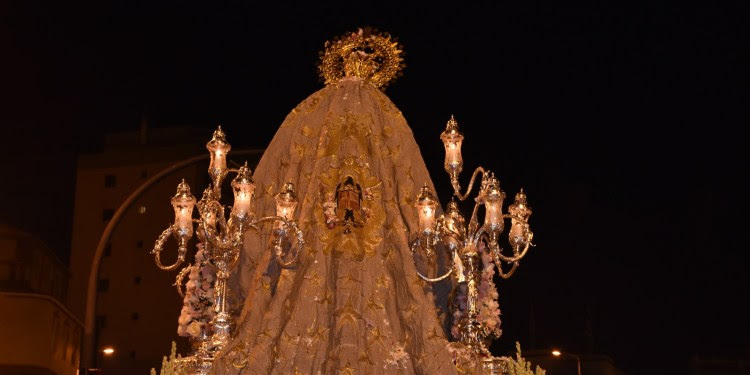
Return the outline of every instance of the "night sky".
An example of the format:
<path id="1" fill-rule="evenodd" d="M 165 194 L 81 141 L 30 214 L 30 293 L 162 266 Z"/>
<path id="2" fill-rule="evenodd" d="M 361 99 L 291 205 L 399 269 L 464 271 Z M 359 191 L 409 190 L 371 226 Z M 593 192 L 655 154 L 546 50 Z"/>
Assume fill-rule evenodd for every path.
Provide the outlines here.
<path id="1" fill-rule="evenodd" d="M 265 147 L 284 118 L 296 104 L 322 86 L 315 67 L 324 41 L 362 26 L 372 26 L 398 37 L 406 50 L 404 75 L 385 90 L 410 123 L 443 203 L 450 197 L 439 134 L 453 113 L 466 137 L 464 184 L 471 170 L 480 164 L 496 172 L 510 199 L 523 186 L 534 211 L 531 220 L 537 245 L 511 280 L 499 283 L 504 334 L 492 349 L 503 354 L 518 340 L 528 349 L 559 347 L 569 351 L 610 355 L 618 366 L 634 374 L 684 374 L 692 355 L 750 357 L 750 323 L 747 230 L 747 138 L 740 135 L 748 120 L 749 48 L 748 11 L 742 1 L 723 1 L 696 7 L 654 1 L 609 5 L 605 2 L 521 1 L 484 6 L 446 8 L 365 2 L 338 4 L 272 5 L 249 1 L 220 7 L 208 2 L 123 1 L 119 4 L 17 1 L 0 4 L 0 108 L 2 177 L 0 220 L 41 237 L 67 261 L 71 228 L 76 154 L 100 150 L 104 133 L 137 129 L 141 116 L 147 116 L 152 127 L 188 125 L 210 130 L 222 123 L 234 148 Z"/>

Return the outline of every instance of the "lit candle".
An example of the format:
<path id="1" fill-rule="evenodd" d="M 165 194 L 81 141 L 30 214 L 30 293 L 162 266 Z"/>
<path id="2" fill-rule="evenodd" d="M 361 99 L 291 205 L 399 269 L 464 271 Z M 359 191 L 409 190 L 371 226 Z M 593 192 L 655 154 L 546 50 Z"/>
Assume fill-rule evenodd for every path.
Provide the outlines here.
<path id="1" fill-rule="evenodd" d="M 448 122 L 445 130 L 440 137 L 444 144 L 445 150 L 445 162 L 444 167 L 447 172 L 453 177 L 457 176 L 462 170 L 463 164 L 461 151 L 463 136 L 458 129 L 458 124 L 452 115 Z"/>
<path id="2" fill-rule="evenodd" d="M 445 214 L 443 216 L 442 227 L 443 239 L 443 243 L 446 244 L 451 251 L 457 250 L 465 238 L 466 234 L 465 219 L 458 209 L 458 204 L 453 198 L 447 205 Z"/>
<path id="3" fill-rule="evenodd" d="M 294 185 L 290 182 L 289 182 L 284 185 L 281 192 L 278 193 L 275 198 L 276 200 L 276 215 L 282 217 L 287 220 L 292 220 L 297 203 L 297 198 L 296 198 Z"/>
<path id="4" fill-rule="evenodd" d="M 504 228 L 504 224 L 502 210 L 502 205 L 506 194 L 500 189 L 498 180 L 492 175 L 491 175 L 485 191 L 485 229 L 490 233 L 492 240 L 496 240 L 498 234 L 502 232 Z"/>
<path id="5" fill-rule="evenodd" d="M 202 220 L 206 224 L 210 227 L 214 228 L 217 220 L 218 211 L 215 199 L 213 194 L 213 190 L 210 184 L 204 191 L 201 200 L 197 204 Z"/>
<path id="6" fill-rule="evenodd" d="M 219 125 L 219 127 L 213 134 L 212 140 L 208 142 L 206 146 L 210 154 L 211 158 L 208 173 L 215 180 L 223 175 L 227 168 L 226 163 L 226 157 L 231 149 L 231 145 L 227 143 L 225 134 Z"/>
<path id="7" fill-rule="evenodd" d="M 183 179 L 178 186 L 176 194 L 171 200 L 175 213 L 174 227 L 177 231 L 177 236 L 188 238 L 192 237 L 193 232 L 192 217 L 192 212 L 196 202 L 196 198 L 191 194 L 189 185 Z"/>
<path id="8" fill-rule="evenodd" d="M 240 168 L 236 177 L 232 182 L 232 185 L 234 193 L 233 215 L 241 219 L 245 219 L 251 212 L 251 204 L 255 186 L 254 182 L 252 181 L 251 172 L 247 165 L 247 161 L 241 168 Z"/>
<path id="9" fill-rule="evenodd" d="M 417 199 L 416 206 L 418 213 L 418 220 L 419 232 L 425 235 L 431 234 L 435 227 L 437 202 L 426 183 L 421 189 Z"/>

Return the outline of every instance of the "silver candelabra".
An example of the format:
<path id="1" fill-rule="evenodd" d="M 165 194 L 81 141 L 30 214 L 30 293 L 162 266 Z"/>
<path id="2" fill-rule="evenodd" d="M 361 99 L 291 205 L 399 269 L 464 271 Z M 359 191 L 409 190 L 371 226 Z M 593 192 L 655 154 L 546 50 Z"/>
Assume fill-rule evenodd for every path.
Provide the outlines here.
<path id="1" fill-rule="evenodd" d="M 486 358 L 488 370 L 493 371 L 494 361 L 487 348 L 489 341 L 500 336 L 499 328 L 479 318 L 480 313 L 479 288 L 483 271 L 488 267 L 483 259 L 489 259 L 503 279 L 509 278 L 514 272 L 532 244 L 533 234 L 529 228 L 528 219 L 532 212 L 527 203 L 527 198 L 522 189 L 515 197 L 515 202 L 508 207 L 507 214 L 502 211 L 505 194 L 500 188 L 498 180 L 491 171 L 478 167 L 473 173 L 466 191 L 462 195 L 458 177 L 463 168 L 461 149 L 463 138 L 455 119 L 451 117 L 441 137 L 445 148 L 445 170 L 449 174 L 455 197 L 448 203 L 446 211 L 440 217 L 436 216 L 438 203 L 429 187 L 425 184 L 418 196 L 415 204 L 418 214 L 418 232 L 411 246 L 413 252 L 421 251 L 430 259 L 434 259 L 437 251 L 447 251 L 450 267 L 443 275 L 431 278 L 417 271 L 421 279 L 432 283 L 441 281 L 453 275 L 456 283 L 452 306 L 460 317 L 454 324 L 454 335 L 459 342 L 476 354 Z M 468 227 L 455 199 L 466 201 L 479 174 L 481 182 Z M 510 219 L 509 241 L 513 255 L 505 255 L 497 240 L 505 228 L 505 219 Z M 480 225 L 478 215 L 480 207 L 484 207 L 484 223 Z M 504 264 L 510 265 L 510 269 L 504 270 Z M 459 296 L 466 301 L 458 301 Z"/>
<path id="2" fill-rule="evenodd" d="M 276 197 L 276 216 L 256 217 L 253 210 L 254 184 L 251 172 L 246 163 L 238 169 L 227 169 L 227 154 L 232 150 L 220 126 L 206 146 L 211 156 L 208 172 L 213 182 L 204 191 L 201 201 L 196 201 L 184 179 L 178 186 L 177 193 L 171 200 L 175 215 L 174 223 L 162 232 L 156 241 L 152 253 L 159 268 L 165 270 L 174 270 L 186 260 L 189 241 L 195 232 L 202 247 L 201 264 L 189 265 L 178 274 L 176 284 L 181 295 L 185 295 L 181 287 L 184 276 L 190 272 L 192 267 L 200 267 L 202 263 L 210 266 L 215 272 L 214 292 L 212 301 L 213 317 L 200 331 L 191 333 L 194 340 L 199 341 L 194 353 L 180 360 L 181 373 L 206 374 L 210 369 L 216 354 L 222 350 L 231 338 L 234 321 L 227 304 L 227 281 L 238 262 L 243 245 L 243 236 L 250 230 L 261 234 L 264 225 L 270 226 L 272 248 L 277 262 L 283 267 L 292 266 L 305 245 L 303 234 L 293 216 L 298 202 L 293 183 L 286 183 Z M 235 173 L 236 177 L 230 182 L 235 198 L 227 221 L 226 217 L 226 207 L 220 203 L 222 184 L 229 173 Z M 172 265 L 164 265 L 160 259 L 165 243 L 172 236 L 178 243 L 177 260 Z M 193 218 L 193 209 L 198 207 L 198 218 Z M 296 242 L 296 246 L 285 246 L 285 241 Z"/>

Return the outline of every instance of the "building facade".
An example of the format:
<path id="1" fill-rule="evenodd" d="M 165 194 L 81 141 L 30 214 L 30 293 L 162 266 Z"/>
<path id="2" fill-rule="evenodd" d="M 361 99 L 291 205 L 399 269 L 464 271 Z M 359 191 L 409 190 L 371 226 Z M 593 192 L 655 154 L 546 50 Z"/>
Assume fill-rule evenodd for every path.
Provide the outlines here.
<path id="1" fill-rule="evenodd" d="M 66 298 L 68 272 L 65 266 L 44 243 L 30 235 L 11 227 L 0 225 L 0 325 L 2 329 L 0 344 L 0 374 L 13 375 L 44 375 L 48 374 L 73 375 L 78 370 L 82 335 L 82 324 L 63 303 Z"/>

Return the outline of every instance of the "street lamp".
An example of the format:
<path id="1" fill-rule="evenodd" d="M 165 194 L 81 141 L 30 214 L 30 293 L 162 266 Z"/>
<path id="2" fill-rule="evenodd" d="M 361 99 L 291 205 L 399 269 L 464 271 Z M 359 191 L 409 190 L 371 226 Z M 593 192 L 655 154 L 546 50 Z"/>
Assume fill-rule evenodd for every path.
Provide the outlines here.
<path id="1" fill-rule="evenodd" d="M 561 357 L 566 356 L 575 358 L 577 362 L 577 375 L 581 375 L 581 365 L 580 356 L 575 354 L 568 353 L 564 353 L 556 349 L 551 352 L 551 354 L 556 357 Z"/>

